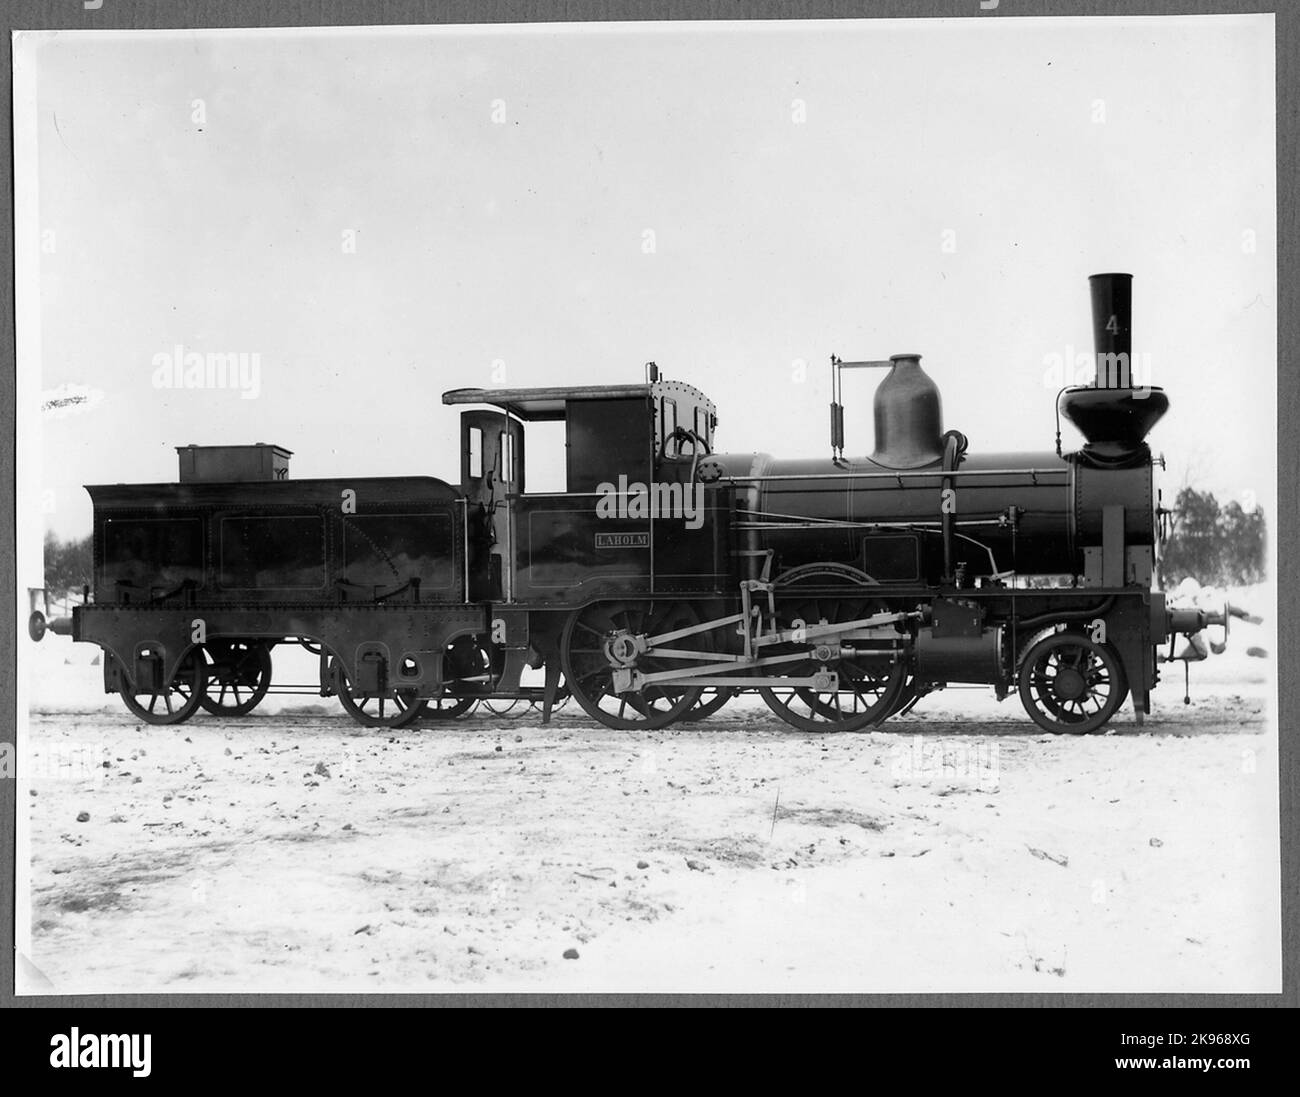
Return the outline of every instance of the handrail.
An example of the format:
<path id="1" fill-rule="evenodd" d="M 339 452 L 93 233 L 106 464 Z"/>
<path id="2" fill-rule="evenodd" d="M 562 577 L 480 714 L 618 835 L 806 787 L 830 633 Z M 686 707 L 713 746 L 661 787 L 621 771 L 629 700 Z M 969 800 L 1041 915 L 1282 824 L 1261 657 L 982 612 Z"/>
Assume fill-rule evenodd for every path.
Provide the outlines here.
<path id="1" fill-rule="evenodd" d="M 837 480 L 854 479 L 896 479 L 909 476 L 930 476 L 938 478 L 956 477 L 1008 475 L 1023 475 L 1032 477 L 1057 475 L 1068 478 L 1069 470 L 1064 468 L 1050 469 L 1028 468 L 1012 469 L 973 469 L 946 471 L 938 469 L 902 470 L 886 472 L 836 472 L 797 474 L 721 475 L 717 480 L 733 482 Z"/>

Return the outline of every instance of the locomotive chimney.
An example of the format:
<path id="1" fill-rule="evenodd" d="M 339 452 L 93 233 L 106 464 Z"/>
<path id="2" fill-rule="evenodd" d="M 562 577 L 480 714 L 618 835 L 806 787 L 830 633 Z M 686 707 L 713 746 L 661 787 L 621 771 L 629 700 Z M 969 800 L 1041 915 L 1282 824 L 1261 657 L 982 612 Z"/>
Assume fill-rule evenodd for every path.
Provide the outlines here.
<path id="1" fill-rule="evenodd" d="M 1059 410 L 1086 438 L 1080 458 L 1098 464 L 1115 465 L 1146 459 L 1145 438 L 1168 409 L 1168 398 L 1161 388 L 1134 385 L 1131 332 L 1132 310 L 1132 275 L 1125 273 L 1101 273 L 1089 277 L 1096 356 L 1096 370 L 1092 385 L 1065 389 L 1058 403 Z"/>
<path id="2" fill-rule="evenodd" d="M 1097 388 L 1132 388 L 1131 358 L 1132 276 L 1126 273 L 1104 273 L 1089 276 L 1096 358 L 1096 374 L 1092 386 Z"/>

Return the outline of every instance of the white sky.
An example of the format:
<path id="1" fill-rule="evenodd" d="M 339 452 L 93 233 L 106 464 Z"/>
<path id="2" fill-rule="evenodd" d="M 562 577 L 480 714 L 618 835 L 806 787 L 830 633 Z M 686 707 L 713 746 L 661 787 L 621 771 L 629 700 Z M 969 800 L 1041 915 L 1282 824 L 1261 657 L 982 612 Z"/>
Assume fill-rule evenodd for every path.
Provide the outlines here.
<path id="1" fill-rule="evenodd" d="M 291 476 L 458 474 L 457 410 L 439 403 L 446 388 L 491 385 L 497 359 L 510 386 L 641 380 L 644 360 L 705 390 L 720 406 L 720 449 L 807 456 L 827 453 L 828 360 L 917 351 L 944 394 L 945 427 L 964 430 L 974 451 L 1051 449 L 1055 385 L 1045 379 L 1047 355 L 1092 350 L 1086 275 L 1103 270 L 1134 273 L 1134 344 L 1173 403 L 1151 443 L 1169 457 L 1172 492 L 1190 464 L 1195 483 L 1228 498 L 1252 491 L 1271 514 L 1275 479 L 1276 301 L 1273 26 L 1267 17 L 1027 19 L 480 29 L 22 34 L 15 45 L 19 183 L 35 178 L 35 204 L 19 204 L 20 373 L 40 383 L 19 387 L 22 467 L 53 505 L 46 522 L 64 538 L 90 530 L 84 483 L 175 480 L 175 444 L 271 441 L 295 451 Z M 188 350 L 259 353 L 260 395 L 154 388 L 152 357 L 180 343 Z M 850 452 L 870 452 L 870 374 L 848 376 Z M 39 412 L 38 394 L 68 383 L 104 393 L 91 409 L 63 417 Z M 807 383 L 793 380 L 795 359 L 810 363 Z M 18 93 L 35 80 L 34 116 Z M 346 229 L 357 230 L 355 255 L 340 247 Z M 504 100 L 506 124 L 493 123 L 494 100 Z"/>

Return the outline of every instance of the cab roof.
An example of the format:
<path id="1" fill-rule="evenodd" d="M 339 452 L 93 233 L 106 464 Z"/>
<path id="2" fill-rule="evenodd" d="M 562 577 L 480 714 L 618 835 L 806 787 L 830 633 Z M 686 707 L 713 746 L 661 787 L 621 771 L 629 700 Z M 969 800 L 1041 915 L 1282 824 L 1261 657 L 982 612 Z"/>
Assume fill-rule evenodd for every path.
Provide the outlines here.
<path id="1" fill-rule="evenodd" d="M 485 404 L 497 407 L 527 421 L 562 420 L 566 417 L 566 405 L 569 401 L 643 397 L 648 397 L 652 390 L 651 384 L 551 387 L 518 389 L 500 388 L 491 389 L 471 388 L 458 389 L 445 392 L 442 397 L 443 404 Z"/>
<path id="2" fill-rule="evenodd" d="M 676 394 L 690 394 L 713 411 L 713 405 L 702 392 L 681 382 L 661 380 L 652 383 L 582 386 L 564 386 L 533 388 L 467 388 L 451 390 L 441 396 L 445 405 L 484 404 L 497 407 L 525 421 L 557 421 L 566 419 L 566 405 L 572 401 L 600 400 L 626 398 L 647 398 L 653 396 Z"/>

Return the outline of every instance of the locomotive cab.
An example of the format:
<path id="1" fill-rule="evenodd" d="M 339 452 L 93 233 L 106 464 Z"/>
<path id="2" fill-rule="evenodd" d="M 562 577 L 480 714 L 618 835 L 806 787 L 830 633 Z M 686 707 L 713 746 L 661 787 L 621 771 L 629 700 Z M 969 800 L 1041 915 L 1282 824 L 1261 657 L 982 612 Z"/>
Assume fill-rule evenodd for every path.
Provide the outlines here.
<path id="1" fill-rule="evenodd" d="M 471 542 L 467 547 L 471 598 L 509 603 L 567 601 L 600 589 L 650 589 L 653 557 L 662 552 L 654 570 L 680 556 L 683 579 L 715 585 L 727 571 L 726 549 L 716 542 L 716 492 L 696 490 L 698 464 L 711 450 L 717 423 L 716 408 L 701 391 L 680 382 L 658 380 L 657 371 L 643 384 L 506 389 L 456 389 L 443 394 L 444 405 L 489 405 L 466 410 L 461 415 L 462 483 Z M 528 493 L 525 489 L 524 451 L 528 423 L 564 423 L 564 492 Z M 702 548 L 707 562 L 703 577 L 685 560 Z"/>
<path id="2" fill-rule="evenodd" d="M 508 494 L 524 492 L 524 433 L 522 423 L 508 414 L 474 408 L 461 413 L 461 489 L 465 502 L 468 597 L 471 602 L 506 598 L 510 573 L 507 565 L 509 540 Z"/>

